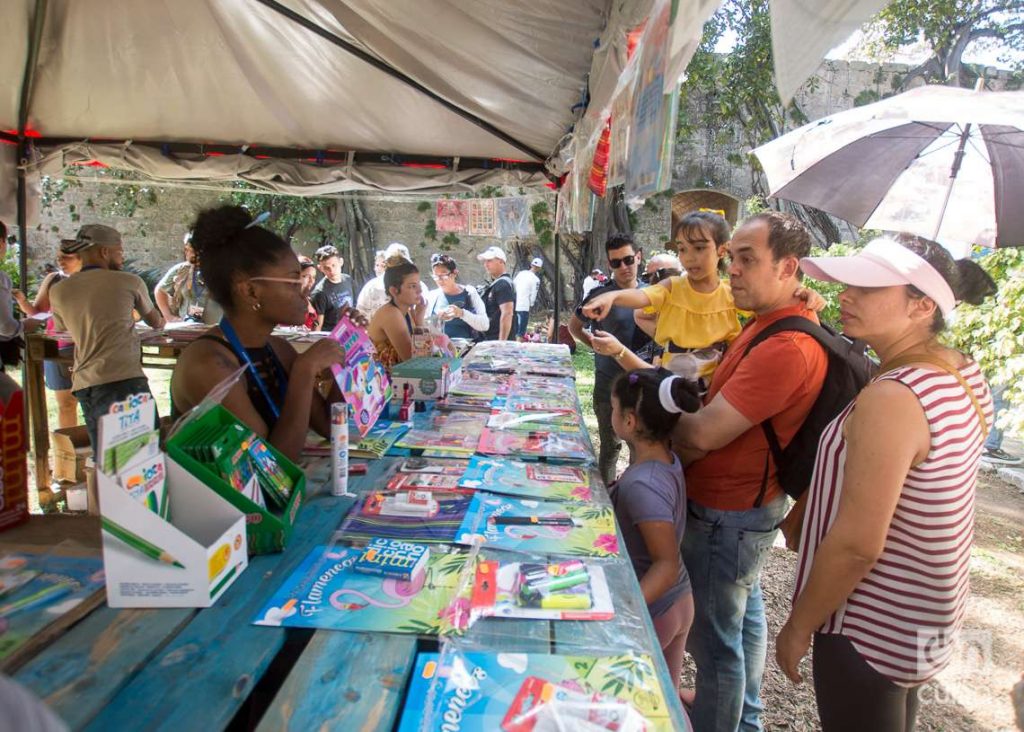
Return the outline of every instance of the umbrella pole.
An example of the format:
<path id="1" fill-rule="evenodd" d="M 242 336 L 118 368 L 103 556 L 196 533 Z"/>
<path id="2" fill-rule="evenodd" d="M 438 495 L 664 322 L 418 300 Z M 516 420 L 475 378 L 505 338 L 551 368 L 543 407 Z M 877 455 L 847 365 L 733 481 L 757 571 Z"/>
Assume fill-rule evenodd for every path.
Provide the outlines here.
<path id="1" fill-rule="evenodd" d="M 966 143 L 970 135 L 971 123 L 967 123 L 964 127 L 959 141 L 958 148 L 955 154 L 949 178 L 949 181 L 943 202 L 937 221 L 932 240 L 937 241 L 946 210 L 951 197 L 952 190 L 964 157 Z"/>

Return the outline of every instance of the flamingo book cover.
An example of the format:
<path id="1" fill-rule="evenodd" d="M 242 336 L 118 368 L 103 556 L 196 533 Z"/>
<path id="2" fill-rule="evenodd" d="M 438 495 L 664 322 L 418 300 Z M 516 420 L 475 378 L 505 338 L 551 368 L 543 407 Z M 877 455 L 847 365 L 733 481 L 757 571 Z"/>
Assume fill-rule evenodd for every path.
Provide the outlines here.
<path id="1" fill-rule="evenodd" d="M 460 573 L 464 569 L 468 553 L 454 548 L 448 551 L 436 546 L 430 553 L 424 570 L 408 581 L 356 572 L 353 566 L 363 554 L 363 548 L 337 545 L 316 547 L 286 580 L 252 621 L 257 625 L 314 628 L 369 632 L 381 632 L 435 635 L 450 628 L 450 605 L 457 590 Z"/>

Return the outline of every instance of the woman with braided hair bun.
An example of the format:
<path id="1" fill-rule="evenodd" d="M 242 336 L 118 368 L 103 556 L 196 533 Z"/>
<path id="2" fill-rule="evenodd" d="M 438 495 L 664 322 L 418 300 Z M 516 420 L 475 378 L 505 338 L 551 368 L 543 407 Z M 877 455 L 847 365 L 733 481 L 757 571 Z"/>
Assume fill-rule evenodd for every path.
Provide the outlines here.
<path id="1" fill-rule="evenodd" d="M 183 351 L 174 370 L 171 385 L 173 411 L 180 413 L 198 404 L 217 385 L 242 366 L 246 367 L 243 379 L 224 397 L 223 406 L 294 461 L 299 457 L 309 428 L 327 437 L 330 433 L 328 406 L 317 387 L 333 363 L 344 363 L 345 353 L 339 343 L 325 337 L 300 355 L 287 341 L 270 335 L 276 325 L 302 325 L 306 317 L 307 305 L 298 257 L 288 244 L 276 234 L 262 226 L 243 207 L 227 205 L 201 212 L 194 225 L 192 242 L 211 297 L 225 310 L 223 319 Z M 355 311 L 346 310 L 352 317 L 363 320 Z"/>

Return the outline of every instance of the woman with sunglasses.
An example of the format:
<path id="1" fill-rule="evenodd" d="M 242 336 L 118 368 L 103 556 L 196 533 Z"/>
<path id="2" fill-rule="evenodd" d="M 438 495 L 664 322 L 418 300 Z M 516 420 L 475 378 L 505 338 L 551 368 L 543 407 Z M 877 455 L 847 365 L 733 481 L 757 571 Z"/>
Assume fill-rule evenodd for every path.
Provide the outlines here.
<path id="1" fill-rule="evenodd" d="M 436 253 L 431 257 L 432 277 L 440 288 L 431 292 L 428 298 L 426 313 L 427 317 L 436 316 L 444 322 L 443 330 L 445 334 L 452 338 L 475 339 L 480 333 L 487 332 L 489 325 L 489 319 L 486 313 L 484 304 L 475 288 L 466 288 L 457 283 L 458 271 L 456 261 L 451 257 L 442 253 Z"/>
<path id="2" fill-rule="evenodd" d="M 201 211 L 194 226 L 193 242 L 211 297 L 225 310 L 223 319 L 183 351 L 173 371 L 171 384 L 172 412 L 180 414 L 198 404 L 210 391 L 241 367 L 245 367 L 244 376 L 228 393 L 221 404 L 236 417 L 294 461 L 299 458 L 309 428 L 327 437 L 330 433 L 328 405 L 317 389 L 319 377 L 333 364 L 345 362 L 345 352 L 337 342 L 324 338 L 299 355 L 287 341 L 270 335 L 277 324 L 302 325 L 306 317 L 307 304 L 299 260 L 289 245 L 276 234 L 259 226 L 246 209 L 234 205 Z"/>

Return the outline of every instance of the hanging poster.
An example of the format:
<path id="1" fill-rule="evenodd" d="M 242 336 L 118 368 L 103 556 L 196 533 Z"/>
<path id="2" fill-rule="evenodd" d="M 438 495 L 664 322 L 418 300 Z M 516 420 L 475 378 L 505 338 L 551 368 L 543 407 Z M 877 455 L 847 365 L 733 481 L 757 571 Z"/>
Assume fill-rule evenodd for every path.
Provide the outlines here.
<path id="1" fill-rule="evenodd" d="M 511 197 L 496 199 L 497 237 L 504 239 L 519 237 L 521 238 L 529 236 L 532 232 L 530 216 L 530 210 L 527 204 L 527 200 L 523 198 Z"/>
<path id="2" fill-rule="evenodd" d="M 495 217 L 495 199 L 474 199 L 469 201 L 469 234 L 473 236 L 495 236 L 497 231 Z"/>
<path id="3" fill-rule="evenodd" d="M 639 51 L 637 76 L 632 105 L 633 114 L 629 136 L 628 167 L 626 177 L 626 195 L 644 197 L 654 194 L 667 187 L 671 174 L 671 146 L 665 140 L 672 135 L 678 104 L 678 91 L 664 95 L 664 79 L 667 57 L 670 25 L 671 3 L 664 2 L 659 5 L 647 24 Z"/>
<path id="4" fill-rule="evenodd" d="M 466 233 L 468 229 L 468 215 L 469 210 L 468 201 L 464 200 L 442 199 L 437 201 L 436 217 L 435 224 L 437 232 L 448 233 Z"/>

